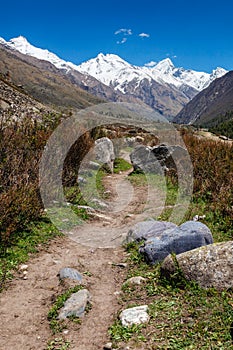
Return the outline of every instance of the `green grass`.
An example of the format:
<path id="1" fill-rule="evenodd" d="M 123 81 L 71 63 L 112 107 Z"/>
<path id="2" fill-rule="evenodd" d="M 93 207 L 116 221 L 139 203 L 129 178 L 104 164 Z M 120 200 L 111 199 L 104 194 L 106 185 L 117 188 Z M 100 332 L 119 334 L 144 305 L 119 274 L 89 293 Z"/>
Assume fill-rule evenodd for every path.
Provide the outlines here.
<path id="1" fill-rule="evenodd" d="M 121 298 L 119 301 L 122 309 L 137 305 L 147 304 L 149 307 L 150 320 L 148 324 L 141 326 L 123 327 L 118 319 L 110 328 L 109 332 L 115 347 L 123 347 L 127 345 L 131 348 L 139 346 L 149 350 L 156 349 L 223 349 L 221 350 L 233 349 L 232 340 L 230 334 L 230 326 L 233 321 L 233 312 L 232 303 L 233 291 L 218 292 L 214 289 L 205 290 L 201 288 L 195 283 L 191 283 L 185 280 L 179 270 L 175 275 L 173 280 L 167 280 L 160 275 L 160 265 L 152 266 L 147 265 L 138 251 L 139 244 L 131 243 L 125 247 L 129 254 L 127 279 L 133 276 L 141 276 L 147 279 L 142 285 L 123 285 Z"/>
<path id="2" fill-rule="evenodd" d="M 38 252 L 39 245 L 46 245 L 52 239 L 58 236 L 63 236 L 51 222 L 45 218 L 44 219 L 36 223 L 29 225 L 27 230 L 19 233 L 11 238 L 10 246 L 6 247 L 2 244 L 0 247 L 1 249 L 0 258 L 0 289 L 2 289 L 6 279 L 12 278 L 12 274 L 13 270 L 17 268 L 20 264 L 25 263 L 29 258 L 31 254 Z"/>
<path id="3" fill-rule="evenodd" d="M 48 343 L 47 349 L 45 350 L 66 350 L 70 348 L 70 342 L 61 337 L 62 338 L 56 338 L 52 340 L 51 339 Z"/>
<path id="4" fill-rule="evenodd" d="M 62 320 L 58 320 L 58 318 L 59 310 L 63 307 L 65 302 L 72 294 L 77 292 L 82 289 L 83 289 L 83 286 L 78 285 L 72 288 L 71 288 L 63 293 L 64 294 L 59 295 L 51 308 L 48 313 L 48 318 L 50 327 L 54 335 L 55 334 L 61 332 L 66 326 L 65 322 Z M 69 319 L 77 321 L 76 323 L 80 323 L 80 319 L 71 317 Z"/>
<path id="5" fill-rule="evenodd" d="M 125 160 L 121 158 L 116 158 L 114 162 L 114 173 L 118 174 L 119 173 L 123 171 L 126 171 L 131 169 L 132 167 L 132 165 Z"/>

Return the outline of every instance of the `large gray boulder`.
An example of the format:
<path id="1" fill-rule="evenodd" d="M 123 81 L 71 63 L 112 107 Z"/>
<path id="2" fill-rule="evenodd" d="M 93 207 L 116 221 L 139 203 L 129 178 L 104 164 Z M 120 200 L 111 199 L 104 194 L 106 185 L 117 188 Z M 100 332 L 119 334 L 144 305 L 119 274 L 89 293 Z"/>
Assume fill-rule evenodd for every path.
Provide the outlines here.
<path id="1" fill-rule="evenodd" d="M 165 230 L 177 227 L 178 226 L 173 223 L 164 221 L 156 221 L 152 219 L 146 221 L 140 222 L 135 225 L 129 230 L 126 238 L 126 242 L 129 243 L 134 241 L 139 242 L 143 240 L 146 240 L 151 237 L 155 236 L 157 237 L 161 235 Z"/>
<path id="2" fill-rule="evenodd" d="M 144 254 L 145 260 L 149 263 L 154 264 L 160 262 L 166 258 L 169 254 L 173 253 L 178 254 L 206 245 L 213 243 L 213 238 L 211 232 L 207 226 L 200 222 L 188 221 L 178 227 L 168 229 L 164 231 L 160 232 L 159 231 L 152 235 L 145 241 L 144 245 L 139 248 L 140 253 Z"/>
<path id="3" fill-rule="evenodd" d="M 217 243 L 202 247 L 177 255 L 176 259 L 186 278 L 191 281 L 196 281 L 201 287 L 206 288 L 214 287 L 218 290 L 225 290 L 233 287 L 233 241 Z M 161 271 L 163 275 L 169 276 L 174 273 L 176 269 L 171 254 L 163 262 Z"/>
<path id="4" fill-rule="evenodd" d="M 135 171 L 143 171 L 146 173 L 150 173 L 163 174 L 165 170 L 169 170 L 173 169 L 176 170 L 176 165 L 179 161 L 187 159 L 187 151 L 180 146 L 169 146 L 162 144 L 157 146 L 152 147 L 141 145 L 136 146 L 132 153 L 130 155 L 131 162 L 133 166 Z"/>
<path id="5" fill-rule="evenodd" d="M 107 165 L 110 171 L 113 172 L 113 167 L 115 158 L 114 147 L 112 141 L 108 138 L 106 136 L 95 141 L 95 145 L 94 149 L 95 155 L 96 160 L 102 164 L 103 164 Z"/>

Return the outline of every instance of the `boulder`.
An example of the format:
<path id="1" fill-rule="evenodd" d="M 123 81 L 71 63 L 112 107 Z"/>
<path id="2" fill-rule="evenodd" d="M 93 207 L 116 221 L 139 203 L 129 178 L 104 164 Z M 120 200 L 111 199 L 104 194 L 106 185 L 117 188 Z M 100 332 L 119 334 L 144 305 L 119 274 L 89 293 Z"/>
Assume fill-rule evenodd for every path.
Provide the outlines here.
<path id="1" fill-rule="evenodd" d="M 140 253 L 144 254 L 145 260 L 149 263 L 154 264 L 160 262 L 167 257 L 171 253 L 179 254 L 199 247 L 213 243 L 213 238 L 211 232 L 207 226 L 200 222 L 188 221 L 178 227 L 168 229 L 164 231 L 155 231 L 154 234 L 148 237 L 145 242 L 144 245 L 139 248 Z"/>
<path id="2" fill-rule="evenodd" d="M 176 257 L 178 264 L 187 280 L 196 281 L 202 288 L 208 288 L 213 287 L 220 291 L 230 289 L 228 288 L 233 288 L 233 240 L 228 242 L 217 243 L 198 248 L 178 255 Z M 163 262 L 161 269 L 162 274 L 168 276 L 175 272 L 174 262 L 170 254 Z"/>
<path id="3" fill-rule="evenodd" d="M 130 155 L 131 162 L 133 166 L 135 171 L 142 171 L 146 173 L 150 173 L 163 174 L 165 170 L 169 170 L 173 169 L 176 170 L 176 165 L 178 161 L 185 159 L 187 156 L 187 151 L 180 146 L 169 146 L 163 144 L 156 146 L 152 147 L 141 145 L 136 146 L 132 153 Z"/>
<path id="4" fill-rule="evenodd" d="M 58 318 L 59 319 L 61 320 L 71 316 L 79 317 L 83 317 L 85 312 L 85 309 L 87 304 L 90 300 L 90 295 L 88 290 L 86 289 L 82 289 L 75 293 L 65 302 L 64 306 L 60 311 Z"/>
<path id="5" fill-rule="evenodd" d="M 135 241 L 138 242 L 142 241 L 154 236 L 160 236 L 164 231 L 168 229 L 178 227 L 174 223 L 162 221 L 148 220 L 146 221 L 140 222 L 135 225 L 129 230 L 127 235 L 126 240 L 127 243 Z"/>
<path id="6" fill-rule="evenodd" d="M 130 326 L 134 324 L 138 324 L 147 323 L 149 320 L 149 316 L 147 312 L 148 308 L 148 306 L 146 305 L 141 305 L 143 306 L 139 306 L 131 308 L 126 309 L 121 312 L 120 317 L 121 322 L 123 326 Z"/>
<path id="7" fill-rule="evenodd" d="M 106 136 L 95 141 L 95 145 L 94 149 L 96 160 L 102 164 L 103 165 L 107 165 L 110 171 L 113 172 L 113 167 L 115 158 L 114 147 L 112 141 L 108 138 Z"/>

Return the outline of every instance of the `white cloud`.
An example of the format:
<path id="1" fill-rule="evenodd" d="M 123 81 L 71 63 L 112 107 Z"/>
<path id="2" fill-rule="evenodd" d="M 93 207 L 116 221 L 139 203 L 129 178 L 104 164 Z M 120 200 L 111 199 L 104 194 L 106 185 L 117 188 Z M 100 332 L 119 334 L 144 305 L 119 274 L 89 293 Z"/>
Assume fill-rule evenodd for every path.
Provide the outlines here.
<path id="1" fill-rule="evenodd" d="M 128 39 L 124 37 L 121 41 L 117 41 L 117 44 L 124 44 L 127 40 Z"/>
<path id="2" fill-rule="evenodd" d="M 157 63 L 155 61 L 151 61 L 147 63 L 144 65 L 147 67 L 152 67 L 156 65 Z"/>
<path id="3" fill-rule="evenodd" d="M 122 28 L 116 31 L 115 31 L 114 35 L 115 33 L 115 35 L 122 34 L 126 36 L 131 35 L 133 34 L 131 29 Z"/>
<path id="4" fill-rule="evenodd" d="M 151 36 L 149 34 L 145 33 L 141 33 L 140 32 L 139 37 L 144 38 L 148 38 Z"/>

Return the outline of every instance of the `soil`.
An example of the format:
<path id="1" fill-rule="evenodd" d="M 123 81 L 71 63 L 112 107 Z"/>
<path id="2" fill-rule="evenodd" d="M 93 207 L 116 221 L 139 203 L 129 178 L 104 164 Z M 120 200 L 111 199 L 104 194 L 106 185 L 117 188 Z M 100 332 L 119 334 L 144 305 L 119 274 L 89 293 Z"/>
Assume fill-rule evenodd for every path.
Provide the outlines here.
<path id="1" fill-rule="evenodd" d="M 149 197 L 147 188 L 143 187 L 132 188 L 129 182 L 126 178 L 129 172 L 114 174 L 105 177 L 105 188 L 111 192 L 108 210 L 102 213 L 102 217 L 93 219 L 71 231 L 64 237 L 53 240 L 36 255 L 28 261 L 28 269 L 27 280 L 22 275 L 18 270 L 14 278 L 0 295 L 0 310 L 1 318 L 0 331 L 1 337 L 0 350 L 47 350 L 48 340 L 63 337 L 71 342 L 70 350 L 94 350 L 101 349 L 109 341 L 108 328 L 116 318 L 120 308 L 118 299 L 122 284 L 125 278 L 126 270 L 119 264 L 126 261 L 126 253 L 122 247 L 122 243 L 130 227 L 137 222 L 149 217 L 150 210 L 160 213 L 163 203 L 158 192 Z M 67 286 L 60 282 L 57 274 L 62 267 L 75 267 L 84 277 L 82 284 L 90 291 L 92 308 L 83 318 L 79 326 L 70 321 L 67 332 L 53 335 L 49 326 L 47 315 L 57 295 L 61 293 Z"/>

